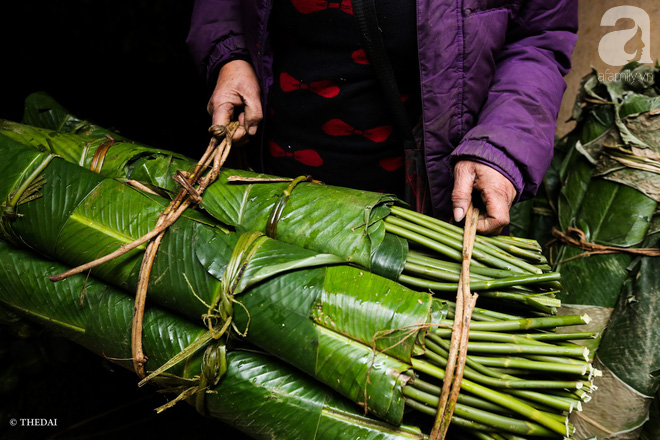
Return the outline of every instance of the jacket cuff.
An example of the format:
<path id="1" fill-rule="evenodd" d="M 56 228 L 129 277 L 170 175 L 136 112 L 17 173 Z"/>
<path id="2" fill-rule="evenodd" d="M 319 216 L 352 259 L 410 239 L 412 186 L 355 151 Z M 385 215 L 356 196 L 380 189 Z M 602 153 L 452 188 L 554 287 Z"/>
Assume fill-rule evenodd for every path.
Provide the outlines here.
<path id="1" fill-rule="evenodd" d="M 214 86 L 217 79 L 218 73 L 222 66 L 228 62 L 238 59 L 249 61 L 250 57 L 248 51 L 243 47 L 244 41 L 243 37 L 240 35 L 233 35 L 217 43 L 209 55 L 207 64 L 206 65 L 206 75 L 207 81 L 210 86 Z"/>
<path id="2" fill-rule="evenodd" d="M 450 157 L 452 165 L 461 160 L 466 159 L 485 164 L 495 169 L 511 181 L 517 192 L 514 202 L 518 201 L 523 193 L 525 185 L 522 174 L 513 160 L 507 156 L 505 152 L 489 142 L 485 139 L 469 139 L 461 142 L 457 148 L 451 153 Z"/>

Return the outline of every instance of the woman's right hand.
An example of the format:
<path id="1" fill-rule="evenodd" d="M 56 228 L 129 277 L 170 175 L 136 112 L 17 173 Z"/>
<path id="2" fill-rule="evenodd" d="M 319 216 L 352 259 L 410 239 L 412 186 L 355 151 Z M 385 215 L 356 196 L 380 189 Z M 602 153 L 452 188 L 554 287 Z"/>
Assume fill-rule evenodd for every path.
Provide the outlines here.
<path id="1" fill-rule="evenodd" d="M 247 134 L 251 136 L 256 134 L 258 125 L 263 117 L 260 95 L 259 83 L 253 68 L 246 60 L 234 60 L 227 63 L 220 69 L 215 89 L 207 105 L 207 109 L 212 118 L 212 125 L 226 125 L 237 117 L 240 125 L 233 137 L 233 141 L 238 141 Z"/>

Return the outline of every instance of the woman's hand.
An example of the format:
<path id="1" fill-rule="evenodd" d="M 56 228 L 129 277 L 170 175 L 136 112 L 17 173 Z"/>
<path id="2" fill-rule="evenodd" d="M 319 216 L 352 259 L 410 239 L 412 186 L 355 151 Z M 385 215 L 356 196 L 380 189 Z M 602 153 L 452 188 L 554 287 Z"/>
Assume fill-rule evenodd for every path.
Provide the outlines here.
<path id="1" fill-rule="evenodd" d="M 454 186 L 452 197 L 454 216 L 455 221 L 459 222 L 464 218 L 471 200 L 473 191 L 478 191 L 485 206 L 486 213 L 481 211 L 477 225 L 477 232 L 483 234 L 498 234 L 510 223 L 509 210 L 516 196 L 516 189 L 509 179 L 490 166 L 477 162 L 466 160 L 461 160 L 454 167 Z"/>
<path id="2" fill-rule="evenodd" d="M 251 136 L 256 134 L 258 125 L 263 117 L 260 95 L 260 87 L 254 70 L 250 64 L 243 60 L 235 60 L 227 63 L 220 69 L 215 89 L 207 105 L 207 109 L 212 118 L 212 125 L 228 125 L 231 120 L 237 117 L 240 125 L 233 137 L 233 141 L 238 141 L 247 134 Z"/>

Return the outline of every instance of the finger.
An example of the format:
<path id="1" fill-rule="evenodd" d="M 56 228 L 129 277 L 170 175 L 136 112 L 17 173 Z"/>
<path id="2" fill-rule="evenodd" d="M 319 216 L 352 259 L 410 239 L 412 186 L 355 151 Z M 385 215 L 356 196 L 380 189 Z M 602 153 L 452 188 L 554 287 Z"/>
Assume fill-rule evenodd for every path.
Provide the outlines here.
<path id="1" fill-rule="evenodd" d="M 454 183 L 454 188 L 452 192 L 452 200 L 454 220 L 458 222 L 462 221 L 466 213 L 471 201 L 473 188 L 475 180 L 475 175 L 474 168 L 465 162 L 459 162 L 454 169 L 455 174 Z"/>
<path id="2" fill-rule="evenodd" d="M 259 97 L 258 93 L 254 96 L 245 96 L 245 122 L 240 125 L 244 125 L 249 135 L 253 136 L 256 134 L 258 126 L 262 119 L 263 115 L 261 103 Z"/>
<path id="3" fill-rule="evenodd" d="M 505 226 L 510 223 L 509 210 L 510 204 L 505 194 L 496 188 L 486 186 L 485 188 L 476 188 L 481 191 L 481 197 L 486 211 L 481 215 L 477 225 L 477 232 L 481 234 L 500 234 Z"/>
<path id="4" fill-rule="evenodd" d="M 238 120 L 239 124 L 237 128 L 232 137 L 232 142 L 234 142 L 237 146 L 236 142 L 246 137 L 247 132 L 246 131 L 244 123 L 245 119 L 245 115 L 244 112 L 241 112 L 238 117 Z"/>
<path id="5" fill-rule="evenodd" d="M 487 212 L 486 214 L 482 215 L 480 213 L 479 219 L 477 223 L 477 233 L 484 235 L 497 235 L 501 233 L 503 229 L 509 222 L 508 215 L 506 219 L 498 218 L 489 216 Z"/>
<path id="6" fill-rule="evenodd" d="M 233 117 L 234 113 L 234 105 L 228 102 L 224 102 L 218 105 L 214 105 L 211 101 L 209 104 L 209 112 L 212 117 L 212 125 L 222 125 L 227 126 Z"/>
<path id="7" fill-rule="evenodd" d="M 213 115 L 212 120 L 213 125 L 221 125 L 228 126 L 233 116 L 233 110 L 230 112 L 223 110 L 229 106 L 224 105 L 220 105 L 216 110 Z M 239 125 L 235 131 L 232 137 L 232 142 L 238 141 L 244 137 L 246 133 L 244 126 Z"/>

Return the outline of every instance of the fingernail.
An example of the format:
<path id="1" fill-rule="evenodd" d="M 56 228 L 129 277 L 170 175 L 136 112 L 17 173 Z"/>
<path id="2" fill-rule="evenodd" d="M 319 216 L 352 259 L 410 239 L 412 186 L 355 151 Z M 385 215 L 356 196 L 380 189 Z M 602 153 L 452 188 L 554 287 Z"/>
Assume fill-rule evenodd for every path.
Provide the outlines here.
<path id="1" fill-rule="evenodd" d="M 459 208 L 454 208 L 453 212 L 454 214 L 454 220 L 457 222 L 459 222 L 463 220 L 464 216 L 464 212 L 463 208 Z"/>
<path id="2" fill-rule="evenodd" d="M 254 136 L 255 135 L 257 131 L 257 127 L 255 126 L 251 126 L 248 128 L 248 132 L 250 136 Z"/>

